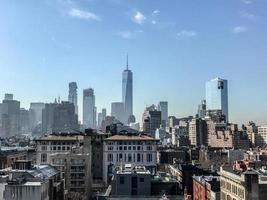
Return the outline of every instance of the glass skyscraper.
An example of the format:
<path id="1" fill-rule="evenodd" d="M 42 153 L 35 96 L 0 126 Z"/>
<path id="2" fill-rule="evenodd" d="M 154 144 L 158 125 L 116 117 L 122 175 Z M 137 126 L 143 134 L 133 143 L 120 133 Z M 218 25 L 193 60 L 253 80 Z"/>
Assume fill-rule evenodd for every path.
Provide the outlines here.
<path id="1" fill-rule="evenodd" d="M 128 119 L 133 113 L 133 75 L 132 71 L 128 69 L 128 56 L 127 58 L 127 62 L 126 66 L 127 68 L 123 71 L 122 76 L 122 102 L 124 103 L 125 113 L 126 120 L 124 121 L 128 121 Z"/>
<path id="2" fill-rule="evenodd" d="M 168 102 L 166 101 L 160 101 L 158 105 L 158 111 L 161 111 L 161 116 L 162 124 L 161 122 L 162 127 L 165 127 L 163 128 L 167 127 L 168 117 Z"/>
<path id="3" fill-rule="evenodd" d="M 220 78 L 216 78 L 206 82 L 206 109 L 209 110 L 221 110 L 222 112 L 222 114 L 224 114 L 226 118 L 226 121 L 228 121 L 228 87 L 227 80 L 225 80 Z"/>

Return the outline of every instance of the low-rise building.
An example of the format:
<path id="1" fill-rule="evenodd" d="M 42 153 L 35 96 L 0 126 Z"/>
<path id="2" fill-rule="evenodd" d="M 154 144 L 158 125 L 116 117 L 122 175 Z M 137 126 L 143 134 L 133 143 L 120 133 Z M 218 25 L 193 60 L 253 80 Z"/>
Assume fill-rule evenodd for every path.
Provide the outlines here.
<path id="1" fill-rule="evenodd" d="M 73 133 L 62 133 L 60 134 L 52 134 L 39 138 L 35 140 L 36 142 L 37 150 L 36 155 L 37 159 L 36 160 L 37 164 L 47 164 L 51 163 L 50 155 L 55 153 L 70 152 L 72 148 L 73 147 L 77 147 L 83 145 L 84 135 Z"/>
<path id="2" fill-rule="evenodd" d="M 163 149 L 158 151 L 158 163 L 163 164 L 172 164 L 178 162 L 184 162 L 186 159 L 186 151 L 182 149 Z"/>
<path id="3" fill-rule="evenodd" d="M 66 187 L 66 195 L 67 199 L 89 199 L 92 194 L 92 190 L 91 159 L 92 154 L 91 143 L 91 138 L 89 134 L 79 133 L 63 133 L 59 134 L 53 134 L 40 138 L 36 140 L 37 146 L 37 164 L 50 164 L 58 169 L 61 173 L 61 178 L 64 179 Z"/>
<path id="4" fill-rule="evenodd" d="M 11 148 L 5 149 L 2 147 L 0 151 L 0 169 L 2 169 L 7 168 L 12 166 L 16 160 L 26 160 L 27 158 L 27 151 L 25 150 L 13 149 Z"/>
<path id="5" fill-rule="evenodd" d="M 193 175 L 199 176 L 204 175 L 215 175 L 214 173 L 209 170 L 204 169 L 197 165 L 191 164 L 181 164 L 177 165 L 168 165 L 168 169 L 171 175 L 175 177 L 179 184 L 179 189 L 181 192 L 182 193 L 186 190 L 187 193 L 192 195 L 193 193 Z"/>
<path id="6" fill-rule="evenodd" d="M 91 154 L 85 152 L 80 148 L 73 148 L 71 152 L 57 153 L 51 155 L 51 165 L 56 168 L 61 172 L 61 178 L 65 180 L 66 198 L 68 200 L 76 199 L 83 200 L 89 199 L 91 195 L 92 180 L 91 171 Z"/>
<path id="7" fill-rule="evenodd" d="M 123 196 L 143 196 L 147 195 L 147 196 L 151 194 L 151 174 L 149 170 L 148 170 L 143 166 L 138 166 L 132 167 L 131 164 L 127 164 L 119 167 L 119 168 L 114 174 L 114 176 L 112 182 L 112 196 L 122 195 Z"/>
<path id="8" fill-rule="evenodd" d="M 220 181 L 219 176 L 193 176 L 193 200 L 220 200 Z"/>
<path id="9" fill-rule="evenodd" d="M 219 173 L 220 175 L 220 182 L 221 200 L 265 200 L 267 196 L 267 174 L 265 169 L 258 170 L 250 169 L 249 169 L 245 171 L 235 170 L 230 166 L 222 166 Z"/>
<path id="10" fill-rule="evenodd" d="M 64 183 L 60 177 L 60 172 L 51 166 L 50 165 L 46 165 L 32 166 L 30 161 L 16 161 L 12 169 L 9 168 L 0 170 L 0 173 L 7 175 L 10 177 L 7 181 L 7 184 L 4 185 L 4 192 L 3 198 L 6 200 L 27 200 L 31 199 L 38 200 L 64 200 Z"/>
<path id="11" fill-rule="evenodd" d="M 103 149 L 103 174 L 104 182 L 106 183 L 110 181 L 117 167 L 123 164 L 132 164 L 133 167 L 141 165 L 146 167 L 153 175 L 156 171 L 157 156 L 156 158 L 157 150 L 157 140 L 152 137 L 146 135 L 138 134 L 125 133 L 118 135 L 114 135 L 105 139 Z"/>

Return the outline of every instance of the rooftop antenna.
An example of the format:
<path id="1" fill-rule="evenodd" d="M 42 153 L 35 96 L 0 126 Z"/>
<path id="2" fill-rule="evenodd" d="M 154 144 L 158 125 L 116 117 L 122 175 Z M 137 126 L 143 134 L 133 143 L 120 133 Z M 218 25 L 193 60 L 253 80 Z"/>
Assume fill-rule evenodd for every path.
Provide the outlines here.
<path id="1" fill-rule="evenodd" d="M 128 62 L 128 54 L 127 52 L 126 59 L 126 68 L 128 71 L 128 65 L 129 67 Z"/>

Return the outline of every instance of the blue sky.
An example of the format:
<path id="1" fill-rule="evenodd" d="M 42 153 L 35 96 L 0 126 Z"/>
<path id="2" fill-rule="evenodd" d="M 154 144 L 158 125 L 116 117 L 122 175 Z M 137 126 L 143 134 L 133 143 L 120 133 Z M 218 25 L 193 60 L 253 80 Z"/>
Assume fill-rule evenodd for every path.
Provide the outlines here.
<path id="1" fill-rule="evenodd" d="M 14 93 L 16 99 L 21 101 L 23 107 L 29 107 L 29 102 L 41 101 L 50 103 L 55 97 L 60 96 L 62 100 L 67 99 L 68 87 L 68 82 L 76 80 L 79 90 L 79 103 L 81 111 L 82 99 L 82 89 L 90 87 L 94 88 L 96 96 L 96 104 L 99 110 L 105 106 L 110 112 L 110 102 L 121 100 L 121 74 L 125 66 L 125 58 L 128 51 L 130 67 L 134 74 L 134 113 L 139 120 L 145 106 L 166 99 L 169 103 L 169 114 L 179 116 L 195 115 L 198 103 L 205 97 L 205 82 L 217 76 L 229 80 L 229 115 L 231 121 L 239 123 L 253 120 L 261 124 L 267 122 L 267 26 L 267 0 L 128 0 L 29 0 L 25 1 L 15 0 L 0 0 L 0 96 L 7 92 Z"/>

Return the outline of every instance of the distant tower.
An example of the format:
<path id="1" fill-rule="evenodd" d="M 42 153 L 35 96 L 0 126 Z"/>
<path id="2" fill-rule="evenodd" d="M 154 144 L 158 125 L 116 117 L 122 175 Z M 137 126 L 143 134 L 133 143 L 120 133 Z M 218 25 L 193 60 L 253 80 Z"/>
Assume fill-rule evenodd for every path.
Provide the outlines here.
<path id="1" fill-rule="evenodd" d="M 98 121 L 97 119 L 98 124 L 98 128 L 101 128 L 102 124 L 102 121 L 105 120 L 106 116 L 106 109 L 104 108 L 103 107 L 102 112 L 98 113 Z"/>
<path id="2" fill-rule="evenodd" d="M 6 92 L 4 100 L 13 100 L 13 94 L 7 93 Z"/>
<path id="3" fill-rule="evenodd" d="M 74 104 L 75 110 L 75 114 L 79 115 L 78 114 L 78 110 L 77 95 L 77 83 L 75 82 L 70 82 L 69 85 L 69 91 L 68 100 L 69 102 Z"/>
<path id="4" fill-rule="evenodd" d="M 84 89 L 83 92 L 83 124 L 86 126 L 90 128 L 95 128 L 96 119 L 96 114 L 95 99 L 94 90 L 91 88 L 87 89 Z"/>
<path id="5" fill-rule="evenodd" d="M 133 74 L 131 70 L 129 70 L 128 61 L 128 55 L 127 53 L 126 64 L 126 69 L 123 71 L 122 76 L 122 101 L 124 104 L 125 117 L 125 121 L 128 121 L 128 119 L 133 113 Z"/>
<path id="6" fill-rule="evenodd" d="M 112 102 L 111 105 L 111 116 L 113 116 L 118 120 L 123 123 L 125 123 L 128 121 L 125 118 L 124 113 L 125 115 L 124 108 L 124 103 L 120 102 Z"/>
<path id="7" fill-rule="evenodd" d="M 218 78 L 216 78 L 206 82 L 206 109 L 211 111 L 214 110 L 221 110 L 223 115 L 225 115 L 227 123 L 229 119 L 228 114 L 228 87 L 227 80 L 222 79 Z"/>
<path id="8" fill-rule="evenodd" d="M 206 115 L 206 100 L 202 100 L 200 104 L 198 106 L 198 112 L 197 113 L 199 118 L 204 118 Z"/>
<path id="9" fill-rule="evenodd" d="M 160 101 L 158 105 L 158 111 L 161 111 L 161 121 L 162 121 L 161 123 L 162 127 L 165 127 L 163 128 L 167 127 L 168 117 L 168 102 L 166 101 Z"/>

